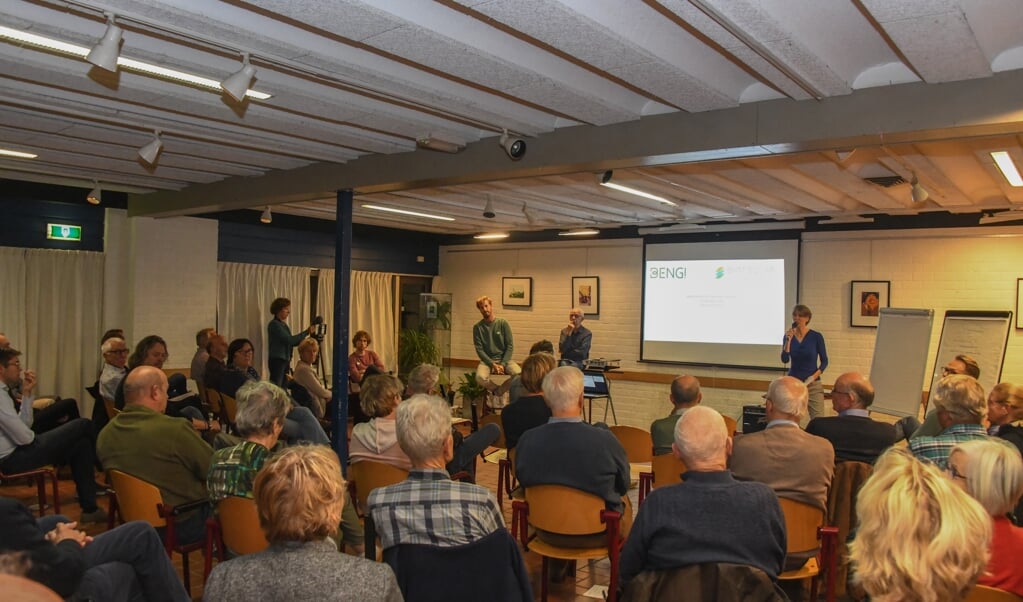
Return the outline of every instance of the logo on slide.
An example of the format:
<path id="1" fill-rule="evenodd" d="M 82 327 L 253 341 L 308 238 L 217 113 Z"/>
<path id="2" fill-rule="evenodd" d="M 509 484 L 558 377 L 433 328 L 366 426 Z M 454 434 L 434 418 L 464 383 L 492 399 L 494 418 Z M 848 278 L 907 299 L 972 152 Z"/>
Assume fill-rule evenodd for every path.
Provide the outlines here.
<path id="1" fill-rule="evenodd" d="M 722 266 L 718 266 L 715 272 L 715 275 L 716 279 L 720 279 L 724 277 L 725 273 L 724 269 Z"/>
<path id="2" fill-rule="evenodd" d="M 651 267 L 649 270 L 649 279 L 685 279 L 687 270 L 686 267 Z"/>

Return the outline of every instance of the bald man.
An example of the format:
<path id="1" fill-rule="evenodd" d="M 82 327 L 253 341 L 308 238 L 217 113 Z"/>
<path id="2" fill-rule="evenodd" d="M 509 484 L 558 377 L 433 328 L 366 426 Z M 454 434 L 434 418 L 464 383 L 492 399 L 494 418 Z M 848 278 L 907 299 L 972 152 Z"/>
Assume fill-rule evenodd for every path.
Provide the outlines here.
<path id="1" fill-rule="evenodd" d="M 811 420 L 805 429 L 807 433 L 827 439 L 834 447 L 836 460 L 860 461 L 872 464 L 882 452 L 893 445 L 896 440 L 896 428 L 891 424 L 870 419 L 869 407 L 874 400 L 874 388 L 868 379 L 858 372 L 849 372 L 841 375 L 837 378 L 832 389 L 831 398 L 833 409 L 839 416 L 818 417 Z"/>
<path id="2" fill-rule="evenodd" d="M 186 421 L 165 415 L 167 400 L 168 380 L 163 370 L 150 366 L 139 366 L 124 378 L 124 391 L 126 403 L 123 411 L 113 418 L 100 434 L 97 447 L 99 456 L 105 468 L 123 471 L 153 484 L 160 489 L 164 503 L 175 506 L 209 497 L 205 485 L 213 450 Z M 183 543 L 197 542 L 203 537 L 205 521 L 209 513 L 209 506 L 204 506 L 177 519 L 178 539 Z"/>
<path id="3" fill-rule="evenodd" d="M 669 416 L 654 421 L 651 425 L 650 430 L 653 442 L 653 455 L 661 455 L 671 453 L 676 423 L 687 410 L 700 404 L 702 400 L 702 394 L 699 381 L 696 377 L 687 375 L 680 375 L 673 380 L 671 385 L 669 399 L 673 406 L 673 410 Z"/>

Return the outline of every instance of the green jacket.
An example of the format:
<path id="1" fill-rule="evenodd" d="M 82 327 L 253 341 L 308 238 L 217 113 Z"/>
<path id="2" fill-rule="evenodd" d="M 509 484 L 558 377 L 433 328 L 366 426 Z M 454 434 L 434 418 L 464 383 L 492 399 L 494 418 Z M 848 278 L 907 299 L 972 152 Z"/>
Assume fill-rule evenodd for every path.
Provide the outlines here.
<path id="1" fill-rule="evenodd" d="M 293 347 L 302 341 L 307 336 L 307 332 L 304 330 L 292 336 L 289 326 L 283 321 L 273 318 L 268 325 L 268 359 L 283 359 L 290 362 L 292 358 L 292 353 Z"/>

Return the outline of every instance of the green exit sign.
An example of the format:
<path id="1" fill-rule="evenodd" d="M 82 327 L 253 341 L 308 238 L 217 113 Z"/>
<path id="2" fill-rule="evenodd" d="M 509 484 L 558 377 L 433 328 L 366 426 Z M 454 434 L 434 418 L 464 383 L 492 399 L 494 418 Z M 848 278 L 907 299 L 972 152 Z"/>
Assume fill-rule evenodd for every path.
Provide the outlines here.
<path id="1" fill-rule="evenodd" d="M 69 241 L 81 241 L 82 231 L 82 227 L 77 225 L 57 224 L 47 224 L 47 239 Z"/>

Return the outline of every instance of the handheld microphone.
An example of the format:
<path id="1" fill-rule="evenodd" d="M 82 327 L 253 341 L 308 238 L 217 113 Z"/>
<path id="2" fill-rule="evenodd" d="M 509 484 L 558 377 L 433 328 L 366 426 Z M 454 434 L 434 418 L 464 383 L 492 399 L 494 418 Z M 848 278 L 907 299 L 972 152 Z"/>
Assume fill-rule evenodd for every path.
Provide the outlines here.
<path id="1" fill-rule="evenodd" d="M 798 324 L 798 323 L 794 321 L 791 326 L 791 329 L 795 330 L 797 328 Z"/>

